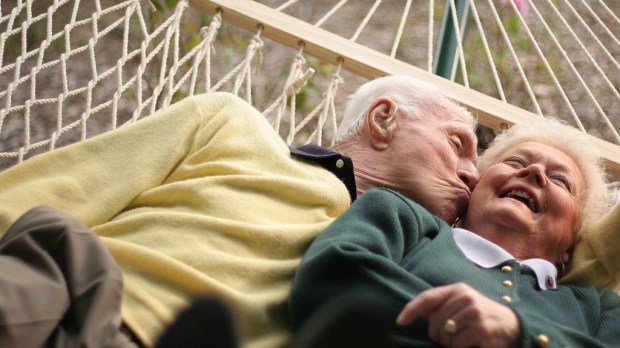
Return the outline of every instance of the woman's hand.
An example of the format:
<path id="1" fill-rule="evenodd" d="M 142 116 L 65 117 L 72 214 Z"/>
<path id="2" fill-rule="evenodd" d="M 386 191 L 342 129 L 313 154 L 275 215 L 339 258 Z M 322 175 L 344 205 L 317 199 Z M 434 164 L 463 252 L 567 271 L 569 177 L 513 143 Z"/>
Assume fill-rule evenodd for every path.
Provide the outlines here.
<path id="1" fill-rule="evenodd" d="M 417 317 L 427 318 L 429 322 L 429 336 L 431 340 L 445 347 L 517 347 L 520 341 L 520 328 L 516 314 L 508 307 L 488 298 L 464 283 L 457 283 L 449 285 L 430 289 L 423 292 L 413 300 L 407 303 L 397 318 L 397 324 L 404 326 L 409 325 Z"/>

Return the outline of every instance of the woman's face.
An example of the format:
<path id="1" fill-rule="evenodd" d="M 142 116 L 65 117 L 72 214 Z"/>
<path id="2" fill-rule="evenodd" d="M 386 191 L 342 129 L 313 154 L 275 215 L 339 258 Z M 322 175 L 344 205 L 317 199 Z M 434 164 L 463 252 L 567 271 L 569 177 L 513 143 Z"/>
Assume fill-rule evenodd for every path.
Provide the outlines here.
<path id="1" fill-rule="evenodd" d="M 508 151 L 483 173 L 479 182 L 472 194 L 469 210 L 462 226 L 501 246 L 519 260 L 531 258 L 542 258 L 554 263 L 559 263 L 573 242 L 580 224 L 580 208 L 585 185 L 581 172 L 575 162 L 563 152 L 551 146 L 533 142 L 525 142 Z"/>

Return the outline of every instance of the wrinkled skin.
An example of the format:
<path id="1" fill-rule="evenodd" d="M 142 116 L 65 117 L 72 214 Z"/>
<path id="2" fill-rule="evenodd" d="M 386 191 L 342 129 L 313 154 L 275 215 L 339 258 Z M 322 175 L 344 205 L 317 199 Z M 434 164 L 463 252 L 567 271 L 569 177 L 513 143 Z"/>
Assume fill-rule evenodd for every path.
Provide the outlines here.
<path id="1" fill-rule="evenodd" d="M 501 246 L 518 260 L 533 258 L 543 258 L 553 263 L 561 262 L 575 238 L 580 223 L 579 218 L 580 201 L 586 186 L 581 173 L 574 161 L 562 151 L 543 144 L 530 142 L 522 144 L 507 152 L 483 173 L 477 186 L 472 195 L 469 209 L 462 226 Z M 397 319 L 399 325 L 408 326 L 417 316 L 429 320 L 429 336 L 431 340 L 445 347 L 517 347 L 520 341 L 520 327 L 516 314 L 508 307 L 488 298 L 466 284 L 457 283 L 424 291 L 404 307 Z M 449 318 L 457 324 L 457 332 L 451 336 L 442 329 Z M 525 192 L 527 199 L 523 199 L 511 193 L 515 191 Z"/>
<path id="2" fill-rule="evenodd" d="M 559 150 L 544 144 L 527 142 L 509 151 L 501 157 L 499 162 L 488 168 L 483 174 L 480 182 L 473 194 L 467 216 L 463 223 L 463 227 L 480 235 L 505 249 L 518 260 L 533 258 L 542 258 L 554 264 L 561 262 L 575 239 L 580 225 L 579 215 L 581 198 L 585 189 L 585 183 L 579 168 L 569 156 Z M 506 192 L 525 191 L 531 198 L 532 207 L 516 197 L 512 197 Z"/>
<path id="3" fill-rule="evenodd" d="M 476 168 L 477 158 L 477 140 L 471 125 L 463 114 L 460 108 L 443 109 L 420 120 L 411 120 L 387 98 L 377 100 L 367 115 L 365 132 L 372 146 L 368 149 L 347 149 L 349 154 L 354 158 L 356 179 L 358 186 L 358 195 L 373 187 L 381 187 L 393 189 L 413 199 L 428 210 L 450 224 L 466 211 L 470 195 L 478 180 L 479 175 Z"/>

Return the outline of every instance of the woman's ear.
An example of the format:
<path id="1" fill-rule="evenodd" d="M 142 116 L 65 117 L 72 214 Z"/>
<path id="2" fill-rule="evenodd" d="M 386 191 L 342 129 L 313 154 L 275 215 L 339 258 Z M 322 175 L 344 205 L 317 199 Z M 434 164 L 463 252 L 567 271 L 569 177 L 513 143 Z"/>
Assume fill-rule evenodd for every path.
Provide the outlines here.
<path id="1" fill-rule="evenodd" d="M 565 264 L 569 262 L 571 258 L 571 253 L 568 251 L 567 251 L 562 255 L 561 259 L 561 263 L 563 263 Z"/>
<path id="2" fill-rule="evenodd" d="M 572 258 L 575 247 L 578 241 L 577 239 L 576 241 L 572 243 L 562 256 L 561 262 L 568 264 Z"/>
<path id="3" fill-rule="evenodd" d="M 558 270 L 558 279 L 566 274 L 566 265 L 571 261 L 573 252 L 575 245 L 576 244 L 572 244 L 560 257 L 560 259 L 556 266 Z"/>
<path id="4" fill-rule="evenodd" d="M 381 151 L 387 149 L 393 139 L 395 131 L 397 127 L 397 119 L 396 119 L 398 107 L 396 103 L 389 98 L 381 97 L 376 100 L 371 106 L 366 115 L 365 125 L 367 134 L 371 144 L 374 148 Z"/>

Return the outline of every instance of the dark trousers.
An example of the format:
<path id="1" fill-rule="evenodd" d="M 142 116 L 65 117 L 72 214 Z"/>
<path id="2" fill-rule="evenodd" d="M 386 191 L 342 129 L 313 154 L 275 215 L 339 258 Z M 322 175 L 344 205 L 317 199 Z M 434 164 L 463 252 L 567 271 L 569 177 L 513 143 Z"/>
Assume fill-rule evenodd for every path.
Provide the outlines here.
<path id="1" fill-rule="evenodd" d="M 385 348 L 394 346 L 388 339 L 388 327 L 394 321 L 384 316 L 376 305 L 361 298 L 356 299 L 342 298 L 326 303 L 297 330 L 292 340 L 285 348 Z M 200 348 L 204 347 L 217 348 L 240 348 L 240 338 L 234 314 L 228 306 L 222 301 L 212 297 L 202 297 L 196 299 L 186 310 L 182 311 L 177 319 L 162 335 L 154 348 Z"/>
<path id="2" fill-rule="evenodd" d="M 95 234 L 75 219 L 50 207 L 42 206 L 30 210 L 16 221 L 0 240 L 0 347 L 135 347 L 119 329 L 121 324 L 120 307 L 122 284 L 122 275 L 114 260 Z"/>

